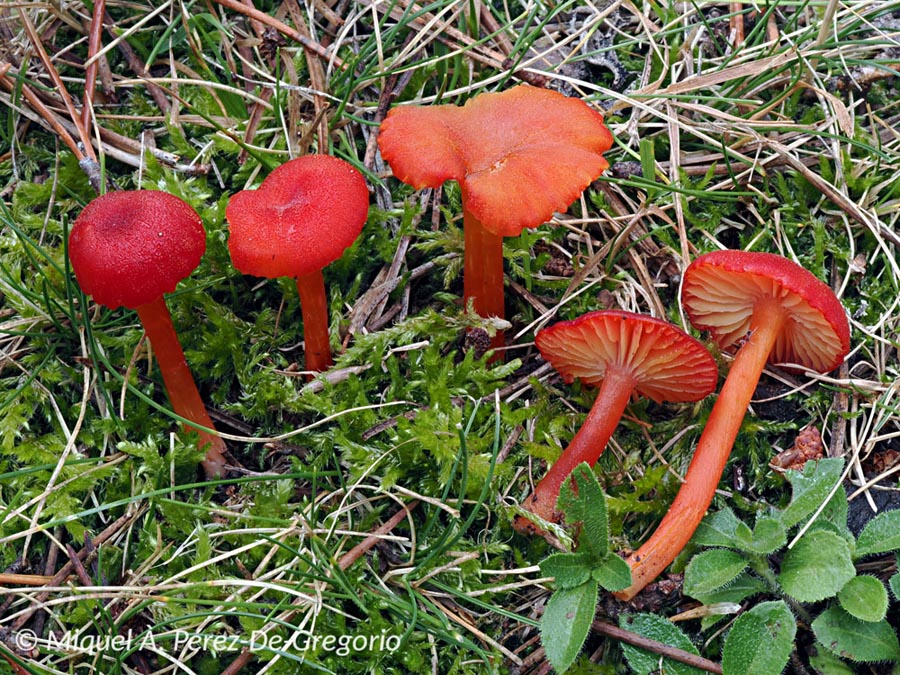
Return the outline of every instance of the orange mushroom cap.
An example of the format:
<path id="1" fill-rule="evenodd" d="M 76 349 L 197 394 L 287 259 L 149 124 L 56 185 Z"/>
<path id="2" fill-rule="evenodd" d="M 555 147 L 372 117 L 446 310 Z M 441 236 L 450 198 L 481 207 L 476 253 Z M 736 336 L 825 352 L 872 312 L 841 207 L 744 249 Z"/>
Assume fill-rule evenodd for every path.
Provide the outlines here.
<path id="1" fill-rule="evenodd" d="M 320 270 L 341 256 L 360 234 L 368 214 L 369 196 L 363 176 L 349 163 L 330 155 L 306 155 L 291 160 L 272 171 L 255 190 L 240 191 L 231 197 L 225 210 L 230 230 L 228 246 L 234 266 L 242 273 L 269 278 L 303 276 Z"/>
<path id="2" fill-rule="evenodd" d="M 94 199 L 85 207 L 74 222 L 69 239 L 69 255 L 74 273 L 84 292 L 111 309 L 122 306 L 132 309 L 149 303 L 170 292 L 197 267 L 205 250 L 205 231 L 200 217 L 192 207 L 178 197 L 162 191 L 112 191 Z"/>
<path id="3" fill-rule="evenodd" d="M 612 137 L 600 114 L 578 99 L 566 97 L 554 91 L 521 85 L 500 93 L 483 93 L 471 99 L 463 106 L 403 106 L 392 109 L 382 123 L 378 140 L 382 155 L 398 179 L 416 188 L 437 187 L 447 180 L 456 180 L 460 183 L 464 205 L 489 231 L 502 236 L 517 236 L 525 227 L 535 227 L 549 220 L 555 211 L 563 211 L 609 166 L 602 154 L 612 146 Z"/>
<path id="4" fill-rule="evenodd" d="M 716 363 L 703 344 L 672 324 L 649 316 L 616 310 L 603 310 L 589 313 L 570 321 L 563 321 L 540 331 L 536 337 L 536 344 L 542 355 L 562 376 L 568 384 L 577 378 L 592 386 L 600 385 L 611 365 L 627 370 L 634 379 L 634 391 L 658 403 L 662 401 L 682 402 L 699 400 L 714 391 L 718 375 Z"/>
<path id="5" fill-rule="evenodd" d="M 721 347 L 726 348 L 742 340 L 748 333 L 754 306 L 764 298 L 776 298 L 788 316 L 768 359 L 770 363 L 788 363 L 799 364 L 819 372 L 828 372 L 840 365 L 850 348 L 850 330 L 845 310 L 829 287 L 808 271 L 784 257 L 769 253 L 720 250 L 696 258 L 685 271 L 682 292 L 682 301 L 693 325 L 699 329 L 708 331 Z"/>

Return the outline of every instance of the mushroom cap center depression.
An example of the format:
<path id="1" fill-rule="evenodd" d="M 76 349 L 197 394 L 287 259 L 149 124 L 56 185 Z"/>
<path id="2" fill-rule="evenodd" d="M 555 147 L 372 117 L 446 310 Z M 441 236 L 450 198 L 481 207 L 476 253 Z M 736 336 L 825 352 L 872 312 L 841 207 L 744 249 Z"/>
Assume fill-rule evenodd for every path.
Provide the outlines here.
<path id="1" fill-rule="evenodd" d="M 324 155 L 308 155 L 290 161 L 274 170 L 256 190 L 244 190 L 232 196 L 226 209 L 230 232 L 228 244 L 234 266 L 243 273 L 265 277 L 298 277 L 317 272 L 341 256 L 360 234 L 368 213 L 368 191 L 363 178 L 353 166 L 337 158 Z"/>
<path id="2" fill-rule="evenodd" d="M 464 208 L 495 235 L 516 236 L 526 227 L 535 227 L 549 220 L 555 211 L 563 211 L 609 165 L 601 154 L 611 147 L 612 138 L 600 114 L 580 100 L 566 97 L 556 92 L 521 85 L 500 93 L 483 93 L 471 99 L 463 106 L 403 106 L 393 109 L 382 124 L 378 140 L 382 153 L 397 178 L 417 188 L 437 187 L 447 180 L 456 180 L 460 184 Z"/>

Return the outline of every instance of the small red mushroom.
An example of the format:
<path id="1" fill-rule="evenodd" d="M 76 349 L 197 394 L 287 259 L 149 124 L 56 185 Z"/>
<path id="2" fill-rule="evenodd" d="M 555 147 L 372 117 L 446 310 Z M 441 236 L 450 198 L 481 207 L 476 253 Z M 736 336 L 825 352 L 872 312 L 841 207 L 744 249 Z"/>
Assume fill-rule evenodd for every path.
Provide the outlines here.
<path id="1" fill-rule="evenodd" d="M 536 343 L 542 355 L 569 383 L 579 377 L 586 385 L 601 386 L 589 415 L 564 452 L 536 487 L 523 506 L 547 521 L 560 522 L 556 504 L 562 484 L 580 463 L 596 464 L 634 393 L 645 396 L 658 403 L 664 401 L 682 402 L 699 400 L 714 391 L 718 374 L 715 361 L 703 345 L 672 324 L 644 315 L 615 310 L 589 312 L 573 321 L 563 321 L 541 331 L 536 335 Z M 535 524 L 520 515 L 513 523 L 517 530 L 526 533 L 537 532 Z"/>
<path id="2" fill-rule="evenodd" d="M 500 93 L 483 93 L 469 100 L 464 106 L 403 106 L 392 109 L 382 124 L 378 139 L 381 153 L 398 179 L 417 188 L 438 187 L 448 180 L 459 181 L 463 208 L 465 246 L 464 267 L 464 296 L 480 316 L 504 318 L 502 237 L 519 235 L 523 229 L 536 227 L 550 219 L 555 211 L 563 211 L 609 166 L 602 154 L 612 146 L 612 137 L 600 114 L 580 100 L 548 90 L 521 85 Z M 502 333 L 492 342 L 494 347 L 503 346 Z"/>
<path id="3" fill-rule="evenodd" d="M 169 398 L 175 413 L 191 423 L 190 428 L 199 431 L 201 448 L 206 447 L 207 452 L 203 467 L 209 477 L 221 476 L 224 471 L 224 441 L 217 435 L 188 367 L 163 296 L 172 290 L 197 267 L 205 250 L 205 232 L 201 219 L 194 209 L 182 200 L 165 192 L 145 190 L 110 192 L 91 201 L 74 221 L 69 240 L 68 251 L 74 273 L 82 289 L 98 303 L 113 309 L 122 306 L 136 310 L 155 353 Z"/>
<path id="4" fill-rule="evenodd" d="M 227 204 L 226 215 L 230 228 L 228 247 L 235 268 L 245 274 L 269 278 L 296 277 L 303 320 L 306 368 L 315 372 L 327 370 L 332 364 L 327 303 L 322 269 L 341 256 L 360 234 L 368 214 L 369 196 L 364 177 L 348 162 L 329 155 L 307 155 L 290 160 L 270 173 L 256 190 L 244 190 L 233 195 Z"/>
<path id="5" fill-rule="evenodd" d="M 722 348 L 739 345 L 726 380 L 715 403 L 676 498 L 653 535 L 627 559 L 632 571 L 633 585 L 615 595 L 624 600 L 631 599 L 670 564 L 691 538 L 711 503 L 731 450 L 763 369 L 768 361 L 827 373 L 840 365 L 849 350 L 849 327 L 845 311 L 829 287 L 806 270 L 789 260 L 774 254 L 722 250 L 700 256 L 685 270 L 682 292 L 683 305 L 694 326 L 707 331 Z"/>

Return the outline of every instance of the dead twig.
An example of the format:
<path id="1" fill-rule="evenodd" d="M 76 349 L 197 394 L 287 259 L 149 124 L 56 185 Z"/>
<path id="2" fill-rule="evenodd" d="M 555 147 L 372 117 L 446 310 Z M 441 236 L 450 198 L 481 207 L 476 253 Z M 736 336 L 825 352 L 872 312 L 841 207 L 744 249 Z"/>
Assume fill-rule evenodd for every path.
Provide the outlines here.
<path id="1" fill-rule="evenodd" d="M 97 164 L 97 158 L 87 132 L 81 121 L 81 116 L 77 113 L 71 96 L 58 72 L 52 62 L 25 9 L 20 8 L 19 13 L 22 25 L 54 86 L 59 94 L 76 129 L 83 151 L 77 154 L 80 164 L 85 158 Z"/>
<path id="2" fill-rule="evenodd" d="M 85 73 L 85 80 L 81 124 L 85 131 L 91 128 L 93 120 L 93 107 L 94 93 L 99 65 L 99 60 L 95 58 L 100 49 L 102 37 L 103 19 L 105 12 L 106 0 L 95 0 L 89 34 L 87 67 Z"/>
<path id="3" fill-rule="evenodd" d="M 377 544 L 385 535 L 390 533 L 397 525 L 405 519 L 410 517 L 412 512 L 419 504 L 419 500 L 414 500 L 401 508 L 395 513 L 389 519 L 341 557 L 338 562 L 339 569 L 344 570 L 348 569 L 353 563 Z"/>
<path id="4" fill-rule="evenodd" d="M 344 62 L 338 57 L 320 44 L 305 36 L 297 30 L 281 21 L 270 16 L 252 7 L 248 7 L 237 0 L 213 0 L 223 6 L 273 28 L 287 37 L 302 45 L 305 49 L 311 51 L 328 60 L 340 69 L 345 67 Z"/>
<path id="5" fill-rule="evenodd" d="M 112 523 L 91 541 L 95 547 L 113 538 L 122 530 L 133 524 L 146 510 L 147 506 L 140 506 L 133 511 L 122 516 Z M 33 599 L 31 608 L 18 617 L 12 627 L 14 631 L 21 629 L 41 606 L 50 595 L 52 591 L 45 591 L 36 595 Z M 75 565 L 71 559 L 53 576 L 47 586 L 54 587 L 61 585 L 75 570 Z M 88 556 L 90 550 L 97 550 L 92 547 L 84 547 L 75 555 L 75 559 L 83 562 Z"/>
<path id="6" fill-rule="evenodd" d="M 720 664 L 691 653 L 642 636 L 604 621 L 595 620 L 591 627 L 594 632 L 640 648 L 662 656 L 706 671 L 711 673 L 722 674 L 723 670 Z"/>

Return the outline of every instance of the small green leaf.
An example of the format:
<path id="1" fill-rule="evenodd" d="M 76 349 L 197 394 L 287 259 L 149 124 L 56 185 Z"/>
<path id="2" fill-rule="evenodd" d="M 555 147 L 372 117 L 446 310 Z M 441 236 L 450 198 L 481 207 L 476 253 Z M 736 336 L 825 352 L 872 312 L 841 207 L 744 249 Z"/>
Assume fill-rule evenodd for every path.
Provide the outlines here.
<path id="1" fill-rule="evenodd" d="M 896 573 L 889 578 L 889 584 L 891 591 L 896 599 L 900 599 L 900 573 Z"/>
<path id="2" fill-rule="evenodd" d="M 699 595 L 705 595 L 722 588 L 734 581 L 748 567 L 748 561 L 746 557 L 737 552 L 725 549 L 713 549 L 696 554 L 686 567 L 683 586 L 685 594 L 695 598 Z"/>
<path id="3" fill-rule="evenodd" d="M 739 603 L 751 596 L 768 590 L 766 584 L 760 579 L 744 571 L 726 586 L 707 593 L 691 594 L 692 597 L 707 605 L 726 602 Z"/>
<path id="4" fill-rule="evenodd" d="M 858 538 L 855 554 L 856 558 L 900 549 L 900 508 L 890 511 L 882 512 L 870 520 L 863 529 Z"/>
<path id="5" fill-rule="evenodd" d="M 586 463 L 581 463 L 573 471 L 569 478 L 563 482 L 557 504 L 557 508 L 564 513 L 567 524 L 581 523 L 581 530 L 578 541 L 584 548 L 598 559 L 606 556 L 609 551 L 608 524 L 605 495 L 590 466 Z"/>
<path id="6" fill-rule="evenodd" d="M 853 578 L 838 592 L 838 599 L 841 605 L 849 614 L 862 621 L 873 622 L 881 621 L 885 618 L 889 601 L 887 591 L 883 583 L 873 576 L 861 575 Z"/>
<path id="7" fill-rule="evenodd" d="M 744 551 L 762 555 L 766 555 L 774 552 L 785 546 L 787 542 L 787 535 L 784 527 L 779 519 L 772 516 L 763 515 L 757 521 L 750 536 L 745 537 L 742 530 L 738 532 L 739 548 Z"/>
<path id="8" fill-rule="evenodd" d="M 784 601 L 770 601 L 757 605 L 737 618 L 727 636 L 723 650 L 722 666 L 724 675 L 768 675 L 781 672 L 786 665 L 792 649 L 796 628 L 795 618 Z"/>
<path id="9" fill-rule="evenodd" d="M 900 645 L 896 634 L 887 621 L 871 622 L 860 621 L 836 605 L 824 610 L 812 623 L 812 629 L 817 639 L 830 651 L 839 657 L 861 662 L 897 660 L 900 655 Z"/>
<path id="10" fill-rule="evenodd" d="M 796 525 L 816 511 L 840 480 L 844 464 L 842 459 L 834 458 L 827 458 L 812 462 L 807 462 L 802 472 L 790 470 L 785 472 L 785 476 L 792 485 L 792 497 L 790 502 L 781 514 L 781 521 L 786 529 Z M 834 497 L 845 499 L 845 495 L 838 493 Z"/>
<path id="11" fill-rule="evenodd" d="M 817 522 L 828 522 L 834 525 L 841 535 L 848 539 L 854 537 L 847 525 L 849 508 L 846 491 L 843 487 L 838 489 L 833 498 L 829 500 L 817 518 Z"/>
<path id="12" fill-rule="evenodd" d="M 853 675 L 853 671 L 849 665 L 830 652 L 820 644 L 816 643 L 810 656 L 810 665 L 821 675 Z"/>
<path id="13" fill-rule="evenodd" d="M 643 613 L 631 615 L 621 614 L 619 626 L 643 637 L 657 641 L 693 654 L 699 653 L 689 637 L 682 632 L 680 628 L 663 617 L 655 614 Z M 622 649 L 629 666 L 636 675 L 648 675 L 652 673 L 659 673 L 660 669 L 668 675 L 703 675 L 704 671 L 666 658 L 662 658 L 658 655 L 628 644 L 622 643 Z"/>
<path id="14" fill-rule="evenodd" d="M 702 520 L 690 541 L 694 544 L 706 547 L 719 547 L 738 548 L 740 540 L 745 535 L 748 539 L 751 535 L 750 528 L 736 516 L 730 508 L 725 508 L 720 511 L 709 515 Z"/>
<path id="15" fill-rule="evenodd" d="M 835 533 L 824 530 L 815 530 L 808 533 L 801 538 L 794 547 L 785 554 L 778 579 L 784 591 L 789 595 L 802 602 L 814 602 L 834 596 L 856 573 L 851 559 L 850 548 L 846 541 Z"/>
<path id="16" fill-rule="evenodd" d="M 572 664 L 578 655 L 590 630 L 596 607 L 598 595 L 598 585 L 594 580 L 590 580 L 574 588 L 560 588 L 553 593 L 547 603 L 540 624 L 541 641 L 548 659 L 557 673 L 564 673 Z"/>
<path id="17" fill-rule="evenodd" d="M 588 581 L 591 575 L 591 556 L 586 553 L 554 553 L 538 563 L 543 576 L 553 577 L 558 588 L 574 588 Z"/>
<path id="18" fill-rule="evenodd" d="M 603 588 L 609 591 L 615 591 L 622 590 L 630 586 L 632 581 L 631 570 L 626 561 L 614 553 L 610 553 L 604 558 L 596 563 L 592 571 L 592 576 L 599 584 Z"/>

